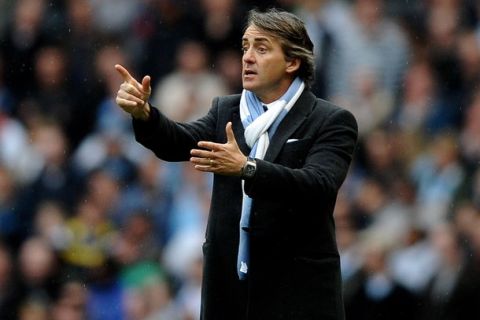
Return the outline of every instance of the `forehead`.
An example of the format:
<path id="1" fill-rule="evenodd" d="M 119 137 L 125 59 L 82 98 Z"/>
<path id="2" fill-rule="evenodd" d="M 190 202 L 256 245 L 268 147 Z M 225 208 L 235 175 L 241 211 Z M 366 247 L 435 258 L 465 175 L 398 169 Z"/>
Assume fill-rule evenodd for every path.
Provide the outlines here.
<path id="1" fill-rule="evenodd" d="M 264 41 L 273 43 L 279 41 L 269 33 L 259 28 L 254 25 L 250 25 L 245 31 L 242 38 L 242 41 Z"/>

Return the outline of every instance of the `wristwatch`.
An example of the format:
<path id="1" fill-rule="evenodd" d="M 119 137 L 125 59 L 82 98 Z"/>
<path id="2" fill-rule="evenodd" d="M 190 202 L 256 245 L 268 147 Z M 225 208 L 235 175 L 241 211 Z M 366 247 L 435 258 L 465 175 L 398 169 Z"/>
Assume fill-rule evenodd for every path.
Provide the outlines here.
<path id="1" fill-rule="evenodd" d="M 242 179 L 251 179 L 255 175 L 256 169 L 256 162 L 254 158 L 249 157 L 248 156 L 247 161 L 242 169 L 241 176 Z"/>

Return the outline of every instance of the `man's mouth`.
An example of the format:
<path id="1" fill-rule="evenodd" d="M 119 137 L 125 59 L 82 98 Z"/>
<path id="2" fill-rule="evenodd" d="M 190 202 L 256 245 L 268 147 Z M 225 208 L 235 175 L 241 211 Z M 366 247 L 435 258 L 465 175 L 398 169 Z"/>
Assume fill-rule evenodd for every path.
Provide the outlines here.
<path id="1" fill-rule="evenodd" d="M 251 70 L 245 70 L 244 73 L 245 76 L 254 75 L 257 73 Z"/>

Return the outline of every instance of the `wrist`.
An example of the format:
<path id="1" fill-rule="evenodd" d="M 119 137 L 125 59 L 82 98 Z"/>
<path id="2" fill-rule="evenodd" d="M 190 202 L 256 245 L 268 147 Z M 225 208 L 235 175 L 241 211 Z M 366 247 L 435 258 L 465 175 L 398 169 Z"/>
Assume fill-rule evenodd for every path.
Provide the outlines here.
<path id="1" fill-rule="evenodd" d="M 134 118 L 137 120 L 147 121 L 150 117 L 150 106 L 148 102 L 141 108 L 141 109 L 134 113 L 132 113 L 133 118 Z"/>

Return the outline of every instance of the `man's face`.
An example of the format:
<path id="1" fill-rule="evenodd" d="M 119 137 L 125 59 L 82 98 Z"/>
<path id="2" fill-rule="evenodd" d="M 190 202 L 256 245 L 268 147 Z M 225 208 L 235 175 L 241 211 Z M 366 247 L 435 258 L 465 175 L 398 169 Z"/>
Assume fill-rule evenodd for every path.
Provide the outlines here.
<path id="1" fill-rule="evenodd" d="M 269 103 L 279 98 L 285 93 L 293 79 L 293 74 L 298 68 L 300 63 L 298 59 L 287 61 L 280 44 L 279 40 L 251 24 L 246 30 L 243 36 L 242 41 L 243 56 L 242 61 L 242 81 L 244 89 L 254 92 L 262 102 Z"/>

